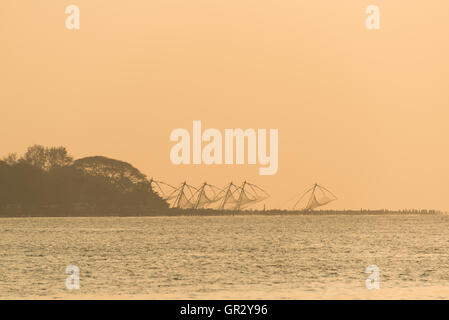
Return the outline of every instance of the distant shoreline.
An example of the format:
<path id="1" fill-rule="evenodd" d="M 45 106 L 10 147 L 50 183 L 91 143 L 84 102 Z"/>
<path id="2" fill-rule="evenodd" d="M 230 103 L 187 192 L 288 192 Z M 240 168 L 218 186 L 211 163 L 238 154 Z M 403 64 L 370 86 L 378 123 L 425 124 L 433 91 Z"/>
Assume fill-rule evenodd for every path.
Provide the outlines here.
<path id="1" fill-rule="evenodd" d="M 431 210 L 322 210 L 312 211 L 280 210 L 276 209 L 270 210 L 248 210 L 236 211 L 208 209 L 177 209 L 155 210 L 144 210 L 140 208 L 121 210 L 113 209 L 107 210 L 103 209 L 98 212 L 87 211 L 85 212 L 74 212 L 70 210 L 67 211 L 61 208 L 51 208 L 51 210 L 32 210 L 33 212 L 20 211 L 12 212 L 4 208 L 0 208 L 0 218 L 18 218 L 39 217 L 43 218 L 60 217 L 171 217 L 194 216 L 280 216 L 284 215 L 291 216 L 344 215 L 355 215 L 359 216 L 380 215 L 446 215 L 447 213 L 441 211 Z"/>

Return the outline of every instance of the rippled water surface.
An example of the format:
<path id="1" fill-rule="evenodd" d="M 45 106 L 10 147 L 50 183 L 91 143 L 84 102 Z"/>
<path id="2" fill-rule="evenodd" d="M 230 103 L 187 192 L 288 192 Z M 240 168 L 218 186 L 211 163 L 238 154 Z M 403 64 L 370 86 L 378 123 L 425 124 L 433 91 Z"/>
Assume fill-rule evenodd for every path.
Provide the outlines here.
<path id="1" fill-rule="evenodd" d="M 408 215 L 368 216 L 276 216 L 182 217 L 96 218 L 28 218 L 0 219 L 0 298 L 149 298 L 153 299 L 240 298 L 260 299 L 341 298 L 449 298 L 449 216 L 428 216 Z M 380 268 L 380 290 L 369 290 L 365 288 L 366 268 L 371 264 Z M 80 289 L 70 291 L 65 288 L 67 265 L 77 265 L 80 270 Z"/>

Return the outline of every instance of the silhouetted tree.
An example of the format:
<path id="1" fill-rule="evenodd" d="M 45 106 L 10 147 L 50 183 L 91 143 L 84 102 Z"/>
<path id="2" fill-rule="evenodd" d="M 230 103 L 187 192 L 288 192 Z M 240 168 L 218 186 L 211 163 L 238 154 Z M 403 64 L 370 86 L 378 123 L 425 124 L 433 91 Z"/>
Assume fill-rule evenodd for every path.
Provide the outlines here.
<path id="1" fill-rule="evenodd" d="M 68 153 L 65 147 L 53 147 L 49 148 L 39 145 L 34 145 L 29 147 L 23 157 L 19 160 L 41 169 L 47 171 L 55 167 L 63 167 L 72 164 L 73 159 Z"/>
<path id="2" fill-rule="evenodd" d="M 45 170 L 46 162 L 46 151 L 44 147 L 40 145 L 34 145 L 29 147 L 24 155 L 21 160 L 24 162 L 33 166 L 40 169 Z"/>
<path id="3" fill-rule="evenodd" d="M 125 162 L 100 156 L 96 156 L 92 157 L 88 157 L 76 160 L 73 165 L 74 168 L 84 173 L 84 174 L 96 179 L 96 183 L 100 183 L 100 181 L 104 181 L 111 185 L 120 192 L 121 200 L 125 203 L 129 203 L 144 204 L 150 202 L 165 207 L 165 202 L 156 193 L 152 191 L 150 183 L 144 174 L 130 164 Z"/>
<path id="4" fill-rule="evenodd" d="M 48 167 L 50 169 L 57 167 L 65 167 L 71 165 L 73 162 L 73 156 L 69 155 L 66 149 L 67 148 L 60 146 L 62 147 L 52 147 L 47 149 L 46 152 Z"/>
<path id="5" fill-rule="evenodd" d="M 10 165 L 13 165 L 17 163 L 19 159 L 17 153 L 11 153 L 4 157 L 3 156 L 3 160 L 6 164 Z"/>

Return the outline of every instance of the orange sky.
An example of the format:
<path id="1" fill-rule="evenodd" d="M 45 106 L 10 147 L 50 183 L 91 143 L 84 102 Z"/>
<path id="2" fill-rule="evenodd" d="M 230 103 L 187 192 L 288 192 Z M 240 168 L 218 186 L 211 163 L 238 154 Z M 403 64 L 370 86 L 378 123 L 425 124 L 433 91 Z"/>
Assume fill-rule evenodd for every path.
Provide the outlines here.
<path id="1" fill-rule="evenodd" d="M 174 0 L 92 1 L 47 0 L 43 1 L 1 0 L 0 5 L 0 79 L 1 135 L 0 155 L 24 151 L 30 144 L 65 145 L 75 157 L 100 154 L 130 162 L 147 175 L 175 184 L 187 178 L 196 185 L 204 179 L 221 186 L 231 179 L 235 182 L 246 179 L 263 187 L 272 195 L 267 207 L 285 206 L 285 201 L 318 181 L 340 197 L 331 208 L 431 208 L 449 210 L 449 2 L 445 0 L 341 0 L 287 1 L 257 0 Z M 258 176 L 259 165 L 227 166 L 175 166 L 170 162 L 169 152 L 174 143 L 169 141 L 170 132 L 177 127 L 191 129 L 193 120 L 201 120 L 204 128 L 279 128 L 279 170 L 275 176 Z M 369 32 L 365 27 L 365 9 L 372 3 L 381 7 L 381 30 Z M 65 28 L 65 6 L 78 4 L 81 11 L 81 30 L 72 32 Z"/>

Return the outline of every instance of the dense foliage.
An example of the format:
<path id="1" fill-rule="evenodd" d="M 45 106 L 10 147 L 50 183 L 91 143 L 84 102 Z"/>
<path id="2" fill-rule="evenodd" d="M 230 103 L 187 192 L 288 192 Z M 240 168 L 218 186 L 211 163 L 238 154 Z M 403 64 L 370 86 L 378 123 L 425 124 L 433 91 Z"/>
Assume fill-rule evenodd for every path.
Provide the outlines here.
<path id="1" fill-rule="evenodd" d="M 28 148 L 23 156 L 19 157 L 15 154 L 10 154 L 0 162 L 0 207 L 31 207 L 35 208 L 48 206 L 69 208 L 77 206 L 94 208 L 147 207 L 153 209 L 166 208 L 167 204 L 151 189 L 151 184 L 141 172 L 128 163 L 99 156 L 79 159 L 74 161 L 64 147 L 50 148 L 37 145 Z"/>

